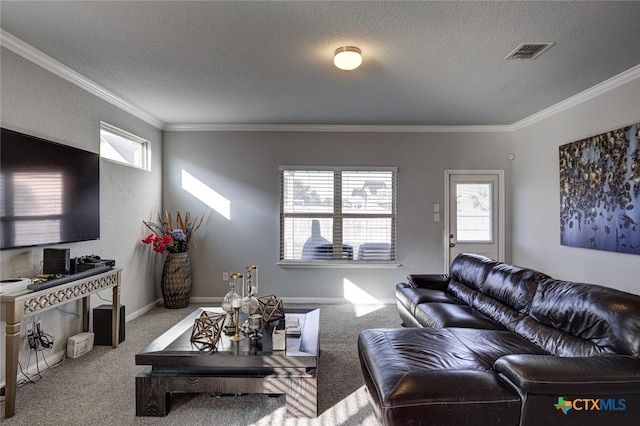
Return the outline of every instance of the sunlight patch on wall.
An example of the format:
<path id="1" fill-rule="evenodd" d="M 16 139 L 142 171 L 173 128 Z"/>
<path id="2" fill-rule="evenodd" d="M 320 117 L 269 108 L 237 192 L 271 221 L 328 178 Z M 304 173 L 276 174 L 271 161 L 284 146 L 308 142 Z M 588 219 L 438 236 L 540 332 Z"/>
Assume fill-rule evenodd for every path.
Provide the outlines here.
<path id="1" fill-rule="evenodd" d="M 227 219 L 230 220 L 230 200 L 229 200 L 195 177 L 183 169 L 182 172 L 182 188 L 206 204 Z"/>
<path id="2" fill-rule="evenodd" d="M 354 305 L 354 311 L 357 317 L 360 317 L 382 308 L 384 304 L 380 301 L 356 285 L 348 279 L 344 277 L 343 282 L 345 299 Z"/>

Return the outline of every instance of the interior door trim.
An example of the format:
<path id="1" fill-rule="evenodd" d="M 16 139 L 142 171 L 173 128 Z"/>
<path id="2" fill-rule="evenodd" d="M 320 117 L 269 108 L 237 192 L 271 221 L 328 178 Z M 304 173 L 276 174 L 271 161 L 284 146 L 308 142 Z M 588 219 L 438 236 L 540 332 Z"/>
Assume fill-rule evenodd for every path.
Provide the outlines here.
<path id="1" fill-rule="evenodd" d="M 499 198 L 498 201 L 498 261 L 505 261 L 505 232 L 506 228 L 505 223 L 505 191 L 504 170 L 462 170 L 448 169 L 444 171 L 444 227 L 443 233 L 444 265 L 445 274 L 449 272 L 450 259 L 449 258 L 450 210 L 450 204 L 449 183 L 451 175 L 498 175 L 498 189 L 497 194 Z"/>

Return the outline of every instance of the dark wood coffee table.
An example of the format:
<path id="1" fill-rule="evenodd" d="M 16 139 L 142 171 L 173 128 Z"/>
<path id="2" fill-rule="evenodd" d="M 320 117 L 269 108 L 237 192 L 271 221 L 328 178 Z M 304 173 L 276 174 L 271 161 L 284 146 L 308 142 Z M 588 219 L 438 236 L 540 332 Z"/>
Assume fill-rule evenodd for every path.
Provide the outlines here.
<path id="1" fill-rule="evenodd" d="M 215 349 L 201 349 L 201 345 L 190 341 L 191 334 L 195 319 L 204 311 L 222 313 L 221 308 L 199 308 L 140 351 L 135 358 L 136 365 L 148 365 L 143 371 L 136 376 L 136 416 L 166 416 L 170 409 L 171 393 L 202 393 L 223 394 L 246 393 L 285 394 L 287 415 L 294 417 L 317 417 L 317 374 L 319 350 L 319 308 L 285 308 L 286 316 L 299 316 L 302 333 L 300 337 L 287 337 L 286 351 L 272 351 L 271 334 L 275 323 L 266 326 L 261 332 L 263 337 L 257 341 L 247 338 L 239 342 L 231 341 L 229 337 L 223 334 Z"/>

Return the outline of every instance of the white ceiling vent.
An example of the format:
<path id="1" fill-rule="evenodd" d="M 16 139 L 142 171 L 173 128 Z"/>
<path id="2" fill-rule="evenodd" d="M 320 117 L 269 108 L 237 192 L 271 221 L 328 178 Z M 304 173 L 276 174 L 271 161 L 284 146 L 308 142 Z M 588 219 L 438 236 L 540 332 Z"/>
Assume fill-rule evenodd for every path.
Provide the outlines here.
<path id="1" fill-rule="evenodd" d="M 552 46 L 555 44 L 550 42 L 546 43 L 531 43 L 527 42 L 520 45 L 505 58 L 507 60 L 516 59 L 529 60 L 533 60 L 536 58 Z"/>

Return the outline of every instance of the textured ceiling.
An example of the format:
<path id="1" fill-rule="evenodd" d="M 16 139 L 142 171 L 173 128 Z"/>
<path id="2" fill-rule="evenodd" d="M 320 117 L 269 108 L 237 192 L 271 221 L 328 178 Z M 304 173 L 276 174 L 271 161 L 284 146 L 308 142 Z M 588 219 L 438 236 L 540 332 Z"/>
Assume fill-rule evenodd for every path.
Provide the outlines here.
<path id="1" fill-rule="evenodd" d="M 89 79 L 164 124 L 292 124 L 403 125 L 510 125 L 640 64 L 640 2 L 519 2 L 269 1 L 148 1 L 104 2 L 100 1 L 32 2 L 2 0 L 0 6 L 2 29 Z M 364 60 L 361 68 L 351 72 L 337 70 L 332 63 L 333 51 L 344 44 L 361 47 Z M 521 42 L 549 42 L 557 43 L 535 61 L 503 60 Z"/>

